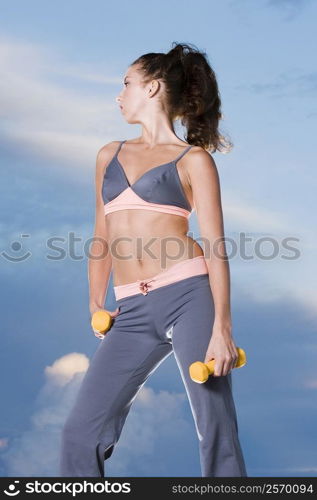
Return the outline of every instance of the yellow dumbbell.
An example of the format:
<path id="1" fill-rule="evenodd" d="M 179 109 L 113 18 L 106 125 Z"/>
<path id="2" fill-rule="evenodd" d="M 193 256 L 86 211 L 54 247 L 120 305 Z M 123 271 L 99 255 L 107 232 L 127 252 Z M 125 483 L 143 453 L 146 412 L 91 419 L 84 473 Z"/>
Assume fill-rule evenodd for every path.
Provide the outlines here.
<path id="1" fill-rule="evenodd" d="M 190 376 L 193 381 L 198 383 L 202 383 L 206 382 L 210 375 L 214 373 L 215 364 L 215 360 L 213 359 L 205 363 L 199 361 L 195 362 L 190 365 L 189 370 Z M 246 363 L 246 356 L 245 351 L 241 348 L 237 347 L 238 354 L 238 358 L 234 368 L 238 368 L 244 366 Z"/>
<path id="2" fill-rule="evenodd" d="M 91 321 L 91 325 L 93 329 L 99 333 L 104 335 L 110 328 L 113 322 L 113 317 L 106 310 L 102 309 L 93 313 Z"/>

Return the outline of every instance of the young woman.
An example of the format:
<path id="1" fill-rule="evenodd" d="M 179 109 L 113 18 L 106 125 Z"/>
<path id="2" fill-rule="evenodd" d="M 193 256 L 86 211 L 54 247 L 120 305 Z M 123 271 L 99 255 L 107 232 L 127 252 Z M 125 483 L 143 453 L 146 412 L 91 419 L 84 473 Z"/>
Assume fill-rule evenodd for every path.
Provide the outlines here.
<path id="1" fill-rule="evenodd" d="M 142 127 L 141 136 L 135 139 L 109 143 L 98 151 L 96 170 L 96 224 L 89 262 L 90 314 L 103 308 L 111 270 L 118 309 L 109 312 L 113 318 L 111 329 L 104 335 L 94 334 L 102 339 L 91 361 L 82 383 L 74 406 L 63 428 L 60 467 L 61 476 L 87 476 L 104 477 L 104 461 L 110 457 L 119 438 L 133 400 L 150 375 L 170 354 L 174 354 L 189 401 L 197 431 L 202 477 L 247 476 L 244 460 L 238 436 L 237 418 L 232 392 L 231 373 L 238 356 L 231 329 L 229 265 L 226 259 L 220 189 L 216 165 L 208 151 L 222 150 L 226 145 L 218 130 L 221 103 L 215 74 L 208 62 L 205 54 L 187 44 L 175 44 L 168 53 L 149 53 L 140 57 L 129 66 L 124 79 L 124 87 L 117 98 L 124 118 L 130 124 L 140 123 Z M 190 379 L 189 366 L 196 361 L 206 362 L 215 358 L 215 372 L 204 384 L 197 383 Z M 194 208 L 197 214 L 203 247 L 188 235 L 188 218 Z M 180 140 L 174 132 L 173 123 L 178 117 L 187 130 L 186 142 Z"/>

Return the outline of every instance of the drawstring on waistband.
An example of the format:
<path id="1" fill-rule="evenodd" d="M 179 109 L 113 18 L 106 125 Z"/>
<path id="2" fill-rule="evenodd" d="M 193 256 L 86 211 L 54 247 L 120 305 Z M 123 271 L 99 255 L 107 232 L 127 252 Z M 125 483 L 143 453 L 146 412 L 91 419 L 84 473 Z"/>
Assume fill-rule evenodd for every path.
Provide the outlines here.
<path id="1" fill-rule="evenodd" d="M 143 295 L 147 295 L 148 291 L 149 291 L 148 289 L 151 285 L 148 284 L 156 279 L 154 278 L 151 279 L 147 280 L 137 280 L 137 281 L 139 284 L 139 288 L 141 292 Z"/>

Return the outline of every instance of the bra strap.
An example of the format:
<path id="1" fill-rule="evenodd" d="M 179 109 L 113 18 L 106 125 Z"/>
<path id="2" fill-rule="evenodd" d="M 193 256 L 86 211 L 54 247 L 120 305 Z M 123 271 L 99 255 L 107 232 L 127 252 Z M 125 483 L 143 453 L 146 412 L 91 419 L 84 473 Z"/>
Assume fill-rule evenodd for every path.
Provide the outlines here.
<path id="1" fill-rule="evenodd" d="M 173 161 L 176 162 L 181 158 L 187 153 L 187 151 L 193 147 L 193 145 L 190 145 L 184 149 L 184 152 L 183 150 L 181 154 L 180 152 L 180 155 Z"/>
<path id="2" fill-rule="evenodd" d="M 124 141 L 120 141 L 120 143 L 116 151 L 115 156 L 117 156 L 124 142 L 126 142 L 126 140 L 122 140 Z"/>

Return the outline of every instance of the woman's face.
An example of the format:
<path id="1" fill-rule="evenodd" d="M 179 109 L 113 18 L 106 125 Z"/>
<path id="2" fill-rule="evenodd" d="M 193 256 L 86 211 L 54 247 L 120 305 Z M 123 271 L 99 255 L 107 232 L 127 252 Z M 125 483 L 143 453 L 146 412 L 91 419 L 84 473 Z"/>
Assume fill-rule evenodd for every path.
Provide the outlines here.
<path id="1" fill-rule="evenodd" d="M 123 84 L 123 88 L 116 99 L 120 106 L 121 111 L 128 123 L 139 123 L 148 110 L 151 99 L 149 99 L 157 88 L 158 82 L 154 80 L 143 87 L 142 80 L 142 73 L 137 70 L 137 66 L 130 66 L 124 76 Z"/>

